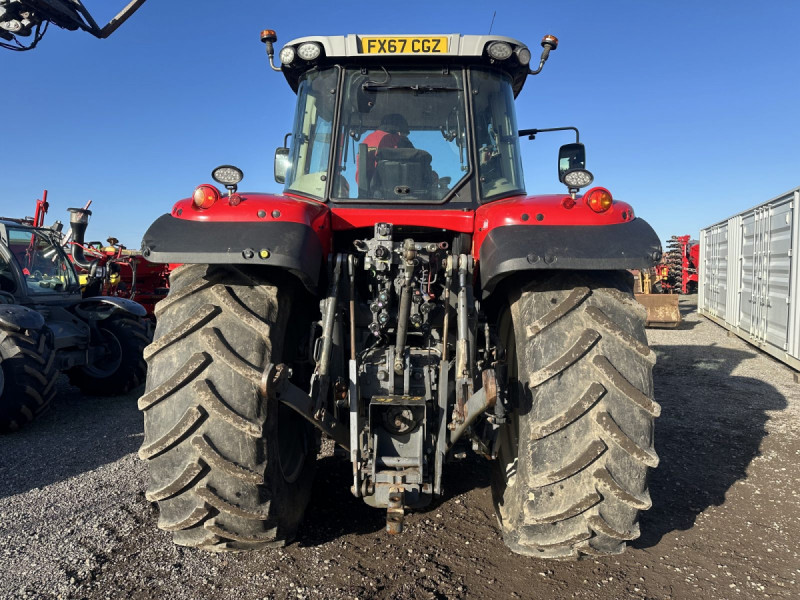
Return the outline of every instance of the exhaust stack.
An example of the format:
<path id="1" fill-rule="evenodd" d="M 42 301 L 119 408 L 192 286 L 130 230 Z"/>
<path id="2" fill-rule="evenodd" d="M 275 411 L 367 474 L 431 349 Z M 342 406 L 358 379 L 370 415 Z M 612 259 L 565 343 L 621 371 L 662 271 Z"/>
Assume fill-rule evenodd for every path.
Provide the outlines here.
<path id="1" fill-rule="evenodd" d="M 70 223 L 73 241 L 71 253 L 74 262 L 82 268 L 89 269 L 95 261 L 87 259 L 84 254 L 83 245 L 85 241 L 85 233 L 87 228 L 91 210 L 79 208 L 69 208 L 70 218 Z"/>

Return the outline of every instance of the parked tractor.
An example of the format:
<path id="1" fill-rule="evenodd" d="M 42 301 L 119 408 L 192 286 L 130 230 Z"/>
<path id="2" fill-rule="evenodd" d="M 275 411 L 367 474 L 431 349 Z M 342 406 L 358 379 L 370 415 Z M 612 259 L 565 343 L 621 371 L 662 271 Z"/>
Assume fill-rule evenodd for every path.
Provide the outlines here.
<path id="1" fill-rule="evenodd" d="M 122 298 L 101 296 L 82 298 L 78 276 L 72 263 L 62 249 L 60 232 L 56 229 L 37 227 L 29 220 L 0 218 L 0 432 L 14 431 L 48 409 L 55 392 L 54 385 L 57 373 L 65 371 L 71 383 L 87 394 L 112 395 L 126 393 L 144 381 L 146 366 L 143 359 L 143 349 L 151 339 L 151 327 L 144 308 L 138 303 Z M 71 209 L 74 240 L 82 243 L 90 212 L 82 209 Z M 88 264 L 79 247 L 75 246 L 74 258 Z"/>
<path id="2" fill-rule="evenodd" d="M 168 279 L 169 265 L 155 264 L 145 260 L 139 250 L 129 250 L 116 239 L 112 237 L 107 239 L 107 246 L 98 241 L 85 242 L 74 240 L 72 228 L 62 233 L 63 226 L 58 220 L 50 229 L 60 234 L 60 244 L 72 262 L 77 272 L 82 296 L 86 298 L 94 296 L 115 296 L 135 300 L 143 306 L 149 318 L 154 319 L 154 305 L 166 296 L 168 289 Z M 25 222 L 39 228 L 43 227 L 45 217 L 49 209 L 48 191 L 44 190 L 42 198 L 36 200 L 34 217 L 25 218 Z M 92 203 L 90 199 L 83 208 L 87 210 Z M 80 253 L 73 252 L 73 246 L 79 246 Z"/>
<path id="3" fill-rule="evenodd" d="M 504 540 L 513 551 L 545 559 L 618 553 L 639 534 L 638 513 L 650 507 L 647 474 L 659 461 L 653 446 L 653 420 L 661 411 L 654 399 L 652 372 L 655 357 L 645 339 L 645 310 L 633 299 L 631 269 L 647 269 L 660 259 L 661 245 L 653 229 L 603 187 L 579 191 L 593 182 L 576 128 L 517 129 L 514 102 L 528 76 L 539 73 L 558 40 L 546 35 L 537 70 L 530 69 L 531 50 L 519 40 L 491 35 L 380 36 L 315 36 L 292 40 L 279 51 L 280 67 L 274 64 L 275 31 L 262 32 L 271 68 L 282 72 L 298 99 L 290 143 L 275 152 L 275 178 L 285 186 L 282 195 L 238 192 L 243 173 L 231 164 L 214 169 L 211 177 L 228 192 L 205 183 L 152 224 L 143 238 L 143 256 L 157 263 L 183 263 L 171 275 L 169 296 L 157 305 L 155 341 L 145 350 L 149 376 L 138 407 L 144 412 L 145 438 L 138 455 L 150 465 L 147 498 L 160 506 L 159 528 L 172 532 L 176 544 L 214 550 L 244 550 L 283 545 L 294 538 L 310 495 L 320 434 L 332 438 L 352 462 L 351 494 L 386 512 L 388 533 L 400 533 L 407 509 L 421 509 L 446 494 L 447 460 L 465 444 L 491 460 L 493 497 Z M 576 140 L 560 149 L 557 174 L 567 193 L 531 196 L 524 189 L 519 139 L 552 130 L 575 130 Z"/>

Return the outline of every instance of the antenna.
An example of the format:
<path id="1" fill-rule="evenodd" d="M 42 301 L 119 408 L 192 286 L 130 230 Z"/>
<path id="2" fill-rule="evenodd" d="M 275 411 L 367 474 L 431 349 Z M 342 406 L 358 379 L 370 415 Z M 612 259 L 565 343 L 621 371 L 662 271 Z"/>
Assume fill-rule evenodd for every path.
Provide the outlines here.
<path id="1" fill-rule="evenodd" d="M 492 34 L 491 33 L 493 27 L 493 24 L 495 20 L 496 15 L 496 11 L 494 11 L 488 34 Z"/>

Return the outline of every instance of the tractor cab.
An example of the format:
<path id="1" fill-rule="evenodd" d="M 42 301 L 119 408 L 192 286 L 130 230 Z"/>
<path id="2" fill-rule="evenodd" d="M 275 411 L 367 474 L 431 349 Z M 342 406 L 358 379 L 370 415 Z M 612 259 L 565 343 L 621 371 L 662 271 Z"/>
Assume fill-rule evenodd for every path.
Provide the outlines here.
<path id="1" fill-rule="evenodd" d="M 284 192 L 340 204 L 367 203 L 455 204 L 473 206 L 486 201 L 525 193 L 514 102 L 529 72 L 530 50 L 519 41 L 499 36 L 454 35 L 381 37 L 349 35 L 308 37 L 290 41 L 280 52 L 281 69 L 298 97 L 291 146 L 278 149 L 276 156 L 276 180 L 285 185 Z M 546 53 L 556 45 L 556 39 L 549 35 L 543 43 Z"/>
<path id="2" fill-rule="evenodd" d="M 80 289 L 74 268 L 63 251 L 54 231 L 47 229 L 40 229 L 9 221 L 0 222 L 0 236 L 4 243 L 0 244 L 0 290 L 14 297 L 24 297 L 41 300 L 51 296 L 80 298 Z"/>

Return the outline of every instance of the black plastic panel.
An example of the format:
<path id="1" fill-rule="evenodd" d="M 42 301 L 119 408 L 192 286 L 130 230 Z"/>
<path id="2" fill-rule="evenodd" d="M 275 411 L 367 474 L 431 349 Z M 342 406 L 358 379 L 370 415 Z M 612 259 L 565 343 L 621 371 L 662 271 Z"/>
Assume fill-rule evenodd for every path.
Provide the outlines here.
<path id="1" fill-rule="evenodd" d="M 653 266 L 661 257 L 661 243 L 652 227 L 646 221 L 636 218 L 632 222 L 603 226 L 539 226 L 517 225 L 498 227 L 488 233 L 480 248 L 480 281 L 484 296 L 490 293 L 502 278 L 515 272 L 538 269 L 563 270 L 610 270 L 643 269 Z"/>
<path id="2" fill-rule="evenodd" d="M 322 245 L 315 232 L 308 225 L 292 222 L 269 222 L 261 223 L 239 222 L 202 222 L 179 219 L 165 213 L 153 223 L 143 237 L 142 246 L 143 256 L 149 261 L 157 263 L 172 263 L 243 264 L 283 268 L 295 274 L 311 292 L 316 291 L 322 260 Z M 265 258 L 261 254 L 262 249 L 269 253 Z"/>

